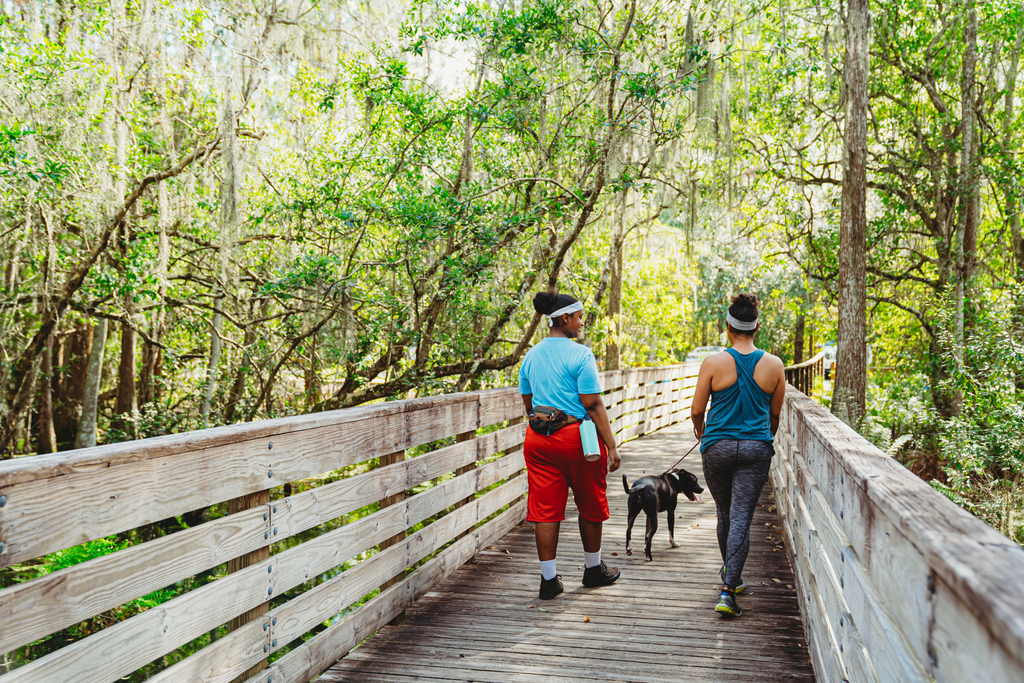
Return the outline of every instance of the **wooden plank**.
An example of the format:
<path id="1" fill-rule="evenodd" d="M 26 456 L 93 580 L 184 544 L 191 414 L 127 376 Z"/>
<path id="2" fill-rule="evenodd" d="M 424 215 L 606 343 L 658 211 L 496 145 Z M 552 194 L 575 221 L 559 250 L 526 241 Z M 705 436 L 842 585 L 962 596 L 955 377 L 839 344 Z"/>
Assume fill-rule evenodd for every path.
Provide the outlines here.
<path id="1" fill-rule="evenodd" d="M 268 596 L 288 590 L 329 569 L 453 504 L 477 488 L 477 481 L 488 481 L 521 467 L 521 454 L 506 457 L 412 497 L 406 506 L 393 506 L 323 535 L 170 601 L 160 606 L 121 622 L 0 677 L 0 682 L 25 681 L 82 681 L 113 680 L 129 673 L 236 616 L 265 602 Z M 277 503 L 275 527 L 285 523 L 290 513 L 286 506 Z"/>
<path id="2" fill-rule="evenodd" d="M 199 451 L 192 450 L 109 465 L 92 461 L 64 475 L 34 479 L 3 488 L 9 503 L 0 509 L 0 538 L 5 538 L 6 550 L 0 556 L 0 566 L 22 561 L 209 505 L 291 482 L 475 428 L 480 410 L 474 395 L 419 405 L 412 401 L 405 412 L 389 413 L 318 429 L 283 433 L 271 439 L 227 444 Z M 0 464 L 0 478 L 8 461 Z"/>
<path id="3" fill-rule="evenodd" d="M 475 524 L 477 519 L 488 516 L 517 498 L 525 491 L 525 478 L 521 481 L 514 481 L 488 493 L 477 501 L 479 509 L 464 508 L 446 516 L 404 539 L 409 544 L 394 545 L 278 607 L 268 614 L 263 622 L 270 626 L 265 631 L 261 623 L 254 623 L 238 638 L 224 638 L 149 679 L 153 683 L 168 681 L 202 681 L 206 683 L 220 683 L 228 681 L 253 659 L 264 656 L 261 648 L 251 646 L 265 639 L 270 653 L 290 643 L 320 623 L 335 616 L 380 585 L 382 581 L 425 557 L 457 535 L 461 537 L 460 531 Z"/>
<path id="4" fill-rule="evenodd" d="M 867 649 L 885 662 L 874 670 L 887 680 L 925 680 L 928 671 L 939 677 L 932 660 L 936 651 L 935 633 L 977 629 L 988 634 L 997 649 L 1008 654 L 1009 661 L 1024 662 L 1024 622 L 1021 618 L 1024 592 L 1015 584 L 1008 595 L 1002 591 L 1000 576 L 1024 574 L 1024 555 L 1013 544 L 954 506 L 806 398 L 794 393 L 786 399 L 787 424 L 795 431 L 796 446 L 806 458 L 806 470 L 798 469 L 798 483 L 807 492 L 820 528 L 824 553 L 834 565 L 837 553 L 844 571 L 839 580 L 851 587 L 849 607 Z M 958 612 L 956 627 L 940 623 L 930 585 L 945 583 L 972 617 Z M 858 558 L 856 562 L 843 561 L 844 556 Z M 891 612 L 902 616 L 894 621 Z"/>
<path id="5" fill-rule="evenodd" d="M 263 675 L 272 676 L 275 681 L 307 681 L 317 676 L 337 659 L 386 623 L 412 600 L 425 593 L 455 570 L 475 553 L 477 539 L 468 535 L 458 541 L 407 578 L 407 582 L 392 587 L 363 606 L 355 613 L 332 625 L 301 646 L 288 653 L 272 664 L 266 674 L 250 679 L 250 683 L 263 683 Z M 478 530 L 480 544 L 488 543 L 502 536 L 525 516 L 525 501 L 518 504 Z"/>
<path id="6" fill-rule="evenodd" d="M 256 549 L 265 546 L 264 534 L 268 529 L 263 510 L 234 514 L 99 558 L 0 591 L 0 622 L 10 626 L 0 630 L 0 652 L 6 652 L 45 636 Z M 275 521 L 279 540 L 300 533 L 405 489 L 445 474 L 479 457 L 488 457 L 522 443 L 526 426 L 518 424 L 482 436 L 478 444 L 458 444 L 433 451 L 400 464 L 378 469 L 324 485 L 276 502 L 281 509 Z"/>
<path id="7" fill-rule="evenodd" d="M 841 563 L 844 582 L 844 594 L 852 616 L 872 657 L 880 682 L 893 683 L 904 681 L 910 683 L 926 683 L 932 679 L 924 666 L 916 656 L 899 627 L 899 623 L 879 598 L 863 564 L 852 549 L 845 550 Z"/>
<path id="8" fill-rule="evenodd" d="M 953 590 L 940 580 L 936 586 L 934 601 L 935 611 L 934 633 L 932 638 L 933 656 L 931 671 L 936 681 L 943 683 L 978 680 L 994 683 L 1018 683 L 1024 679 L 1024 666 L 998 643 Z"/>
<path id="9" fill-rule="evenodd" d="M 398 629 L 386 629 L 364 643 L 322 676 L 322 680 L 339 681 L 374 680 L 372 675 L 406 675 L 409 679 L 456 680 L 542 680 L 663 681 L 684 679 L 697 681 L 740 680 L 746 681 L 811 680 L 806 648 L 800 647 L 802 629 L 793 592 L 784 585 L 793 582 L 784 555 L 764 545 L 765 536 L 755 533 L 745 574 L 750 590 L 742 599 L 747 613 L 742 619 L 724 623 L 713 612 L 719 563 L 713 512 L 708 507 L 685 504 L 678 509 L 683 521 L 700 521 L 699 529 L 682 523 L 682 550 L 655 549 L 655 563 L 647 564 L 638 558 L 611 557 L 623 570 L 623 581 L 593 592 L 578 586 L 582 554 L 573 524 L 564 525 L 559 561 L 568 592 L 552 603 L 537 603 L 535 554 L 529 530 L 516 531 L 492 549 L 485 548 L 476 559 L 410 609 L 408 622 Z M 673 428 L 670 441 L 656 434 L 626 445 L 622 456 L 634 467 L 650 471 L 671 465 L 687 426 Z M 607 526 L 605 555 L 621 550 L 621 522 L 625 513 L 625 494 L 610 487 L 609 494 L 613 518 Z M 663 451 L 654 459 L 639 457 L 636 451 L 660 442 Z M 653 611 L 644 607 L 667 593 L 676 596 Z M 767 520 L 765 507 L 757 508 L 755 530 Z M 765 557 L 782 564 L 768 568 Z M 292 680 L 299 680 L 315 671 L 311 669 Z M 785 583 L 775 584 L 767 576 L 774 576 Z"/>

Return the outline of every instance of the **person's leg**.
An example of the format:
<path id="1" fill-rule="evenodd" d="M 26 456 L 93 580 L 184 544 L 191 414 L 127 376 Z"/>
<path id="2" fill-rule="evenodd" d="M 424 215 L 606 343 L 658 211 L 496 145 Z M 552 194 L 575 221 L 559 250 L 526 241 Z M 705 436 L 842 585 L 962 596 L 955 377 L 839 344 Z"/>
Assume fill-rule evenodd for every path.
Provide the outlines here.
<path id="1" fill-rule="evenodd" d="M 716 505 L 717 517 L 717 536 L 723 563 L 726 563 L 728 542 L 730 527 L 730 513 L 733 491 L 733 473 L 737 442 L 732 440 L 717 441 L 707 448 L 702 455 L 702 464 L 704 477 Z"/>
<path id="2" fill-rule="evenodd" d="M 740 583 L 742 571 L 748 553 L 750 541 L 750 523 L 763 486 L 768 476 L 772 454 L 770 445 L 765 442 L 755 441 L 739 441 L 737 447 L 737 464 L 733 478 L 729 526 L 725 562 L 726 566 L 724 583 L 730 589 L 734 589 Z"/>
<path id="3" fill-rule="evenodd" d="M 538 555 L 538 559 L 542 562 L 555 560 L 557 552 L 558 540 L 560 528 L 560 522 L 540 522 L 535 524 L 535 537 Z"/>
<path id="4" fill-rule="evenodd" d="M 603 522 L 592 522 L 586 519 L 581 515 L 579 518 L 579 529 L 584 551 L 590 553 L 600 552 L 602 544 L 602 538 Z"/>
<path id="5" fill-rule="evenodd" d="M 581 514 L 578 519 L 579 529 L 584 551 L 585 558 L 584 567 L 588 568 L 600 565 L 601 561 L 602 534 L 603 522 L 593 522 L 585 519 Z"/>
<path id="6" fill-rule="evenodd" d="M 585 555 L 583 585 L 587 587 L 597 587 L 610 584 L 619 579 L 620 573 L 616 567 L 608 567 L 601 559 L 603 521 L 609 518 L 606 471 L 607 465 L 607 454 L 603 443 L 601 444 L 602 458 L 590 463 L 583 456 L 582 445 L 574 442 L 579 439 L 577 429 L 567 434 L 567 451 L 575 455 L 567 459 L 566 476 L 573 491 L 579 517 L 578 524 Z"/>
<path id="7" fill-rule="evenodd" d="M 551 459 L 551 446 L 547 439 L 528 429 L 524 449 L 529 487 L 527 520 L 535 523 L 535 537 L 542 576 L 542 599 L 549 599 L 562 590 L 553 587 L 545 591 L 546 582 L 557 583 L 556 559 L 560 523 L 563 519 L 568 492 L 568 483 Z"/>

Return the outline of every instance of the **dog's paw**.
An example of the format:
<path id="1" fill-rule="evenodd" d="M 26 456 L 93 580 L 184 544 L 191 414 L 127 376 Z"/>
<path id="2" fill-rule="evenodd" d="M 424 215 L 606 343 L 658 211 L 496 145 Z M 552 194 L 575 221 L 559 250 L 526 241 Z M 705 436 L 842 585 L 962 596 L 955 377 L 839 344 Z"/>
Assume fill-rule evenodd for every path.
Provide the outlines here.
<path id="1" fill-rule="evenodd" d="M 631 556 L 632 554 L 632 550 L 631 548 L 627 548 L 626 551 L 627 556 Z"/>
<path id="2" fill-rule="evenodd" d="M 676 548 L 680 547 L 678 543 L 673 540 L 675 539 L 670 539 L 670 547 L 672 548 Z"/>
<path id="3" fill-rule="evenodd" d="M 654 559 L 650 556 L 646 556 L 646 558 L 645 558 L 647 562 L 650 562 Z"/>

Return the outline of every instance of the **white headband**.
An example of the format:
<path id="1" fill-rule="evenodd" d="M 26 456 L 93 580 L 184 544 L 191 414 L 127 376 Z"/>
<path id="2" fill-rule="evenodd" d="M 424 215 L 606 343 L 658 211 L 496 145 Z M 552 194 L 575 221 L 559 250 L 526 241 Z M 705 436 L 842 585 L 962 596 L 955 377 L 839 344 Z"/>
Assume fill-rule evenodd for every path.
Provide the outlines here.
<path id="1" fill-rule="evenodd" d="M 731 313 L 728 312 L 726 317 L 728 324 L 737 330 L 744 331 L 756 330 L 758 323 L 757 319 L 749 322 L 741 321 L 734 317 Z"/>
<path id="2" fill-rule="evenodd" d="M 581 302 L 577 301 L 558 310 L 548 315 L 549 321 L 549 327 L 554 327 L 554 320 L 562 315 L 569 314 L 579 311 L 584 310 L 584 306 Z"/>

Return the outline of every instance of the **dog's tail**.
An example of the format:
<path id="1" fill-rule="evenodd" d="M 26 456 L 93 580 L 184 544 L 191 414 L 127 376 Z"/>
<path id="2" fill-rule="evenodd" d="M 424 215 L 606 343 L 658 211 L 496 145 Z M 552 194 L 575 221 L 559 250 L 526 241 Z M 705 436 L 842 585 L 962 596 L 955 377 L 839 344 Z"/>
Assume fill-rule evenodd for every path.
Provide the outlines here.
<path id="1" fill-rule="evenodd" d="M 622 475 L 622 480 L 625 492 L 630 495 L 631 491 L 631 490 L 628 484 L 626 473 Z"/>

